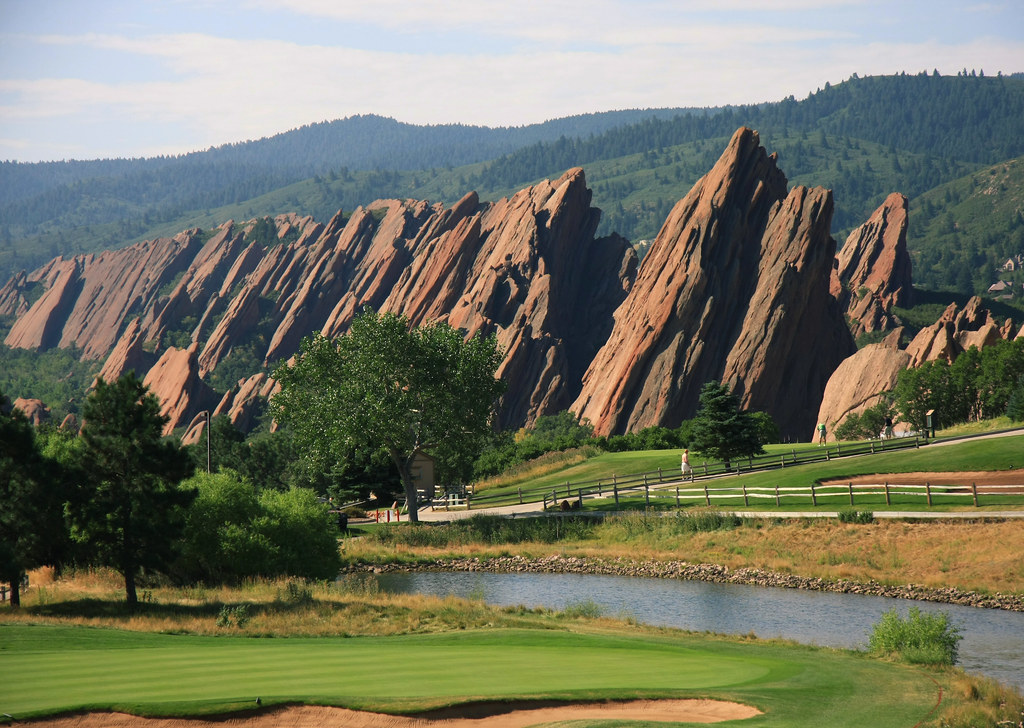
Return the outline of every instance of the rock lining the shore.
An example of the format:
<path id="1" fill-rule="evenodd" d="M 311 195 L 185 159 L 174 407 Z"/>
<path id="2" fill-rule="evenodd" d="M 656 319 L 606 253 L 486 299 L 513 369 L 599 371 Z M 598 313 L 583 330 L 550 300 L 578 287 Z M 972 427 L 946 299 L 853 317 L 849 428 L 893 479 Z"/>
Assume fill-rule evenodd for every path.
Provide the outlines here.
<path id="1" fill-rule="evenodd" d="M 983 608 L 1024 612 L 1024 595 L 998 593 L 989 595 L 952 587 L 932 588 L 914 584 L 887 585 L 874 581 L 828 580 L 817 577 L 806 577 L 747 567 L 732 570 L 721 565 L 680 561 L 639 561 L 621 558 L 609 559 L 556 555 L 533 559 L 517 555 L 489 558 L 454 558 L 420 562 L 416 564 L 354 564 L 345 569 L 349 573 L 371 571 L 377 573 L 401 571 L 482 571 L 500 573 L 561 573 L 680 579 L 865 595 L 925 601 Z"/>

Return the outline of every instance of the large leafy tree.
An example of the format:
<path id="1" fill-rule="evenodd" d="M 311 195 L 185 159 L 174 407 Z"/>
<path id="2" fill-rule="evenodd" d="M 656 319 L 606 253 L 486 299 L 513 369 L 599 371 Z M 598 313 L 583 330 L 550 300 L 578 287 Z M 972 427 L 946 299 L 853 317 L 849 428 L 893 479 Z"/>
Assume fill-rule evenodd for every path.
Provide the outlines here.
<path id="1" fill-rule="evenodd" d="M 176 442 L 162 438 L 162 429 L 167 419 L 160 414 L 158 401 L 132 372 L 111 383 L 99 380 L 83 407 L 84 422 L 81 433 L 84 444 L 83 463 L 87 477 L 70 503 L 73 538 L 86 545 L 93 561 L 116 568 L 124 576 L 127 602 L 137 604 L 136 579 L 142 569 L 161 570 L 172 561 L 175 543 L 181 532 L 185 509 L 195 497 L 195 491 L 179 488 L 180 481 L 192 474 L 193 466 L 188 455 Z"/>
<path id="2" fill-rule="evenodd" d="M 61 491 L 62 480 L 42 455 L 32 425 L 20 411 L 10 406 L 0 391 L 0 579 L 10 585 L 12 606 L 20 606 L 20 582 L 27 570 L 52 561 L 56 556 L 55 547 L 64 542 Z"/>
<path id="3" fill-rule="evenodd" d="M 494 376 L 502 358 L 494 337 L 464 337 L 463 333 L 441 322 L 411 328 L 407 317 L 367 310 L 354 319 L 347 334 L 332 340 L 319 334 L 302 342 L 300 354 L 292 366 L 283 366 L 274 374 L 282 388 L 272 401 L 276 417 L 294 431 L 296 440 L 311 461 L 326 471 L 343 471 L 347 454 L 354 449 L 388 456 L 401 476 L 411 520 L 418 520 L 416 491 L 411 468 L 418 453 L 429 453 L 448 477 L 458 477 L 468 472 L 490 435 L 495 406 L 506 385 Z"/>
<path id="4" fill-rule="evenodd" d="M 750 414 L 740 410 L 738 398 L 724 385 L 711 380 L 703 385 L 699 399 L 699 409 L 692 422 L 692 428 L 690 446 L 707 457 L 724 461 L 727 471 L 733 458 L 756 455 L 763 452 L 758 423 Z"/>

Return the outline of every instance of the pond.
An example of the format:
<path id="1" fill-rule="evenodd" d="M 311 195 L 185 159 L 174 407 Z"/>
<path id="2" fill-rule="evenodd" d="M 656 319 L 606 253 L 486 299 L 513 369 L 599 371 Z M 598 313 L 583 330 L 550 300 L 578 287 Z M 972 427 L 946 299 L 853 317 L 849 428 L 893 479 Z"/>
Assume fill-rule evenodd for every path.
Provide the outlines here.
<path id="1" fill-rule="evenodd" d="M 574 604 L 594 602 L 609 616 L 631 617 L 646 624 L 729 634 L 755 633 L 760 638 L 786 638 L 810 645 L 865 649 L 872 627 L 883 613 L 895 607 L 903 615 L 914 605 L 924 612 L 945 611 L 962 632 L 958 665 L 969 672 L 986 675 L 1024 690 L 1024 613 L 848 594 L 682 580 L 594 575 L 467 572 L 401 572 L 376 575 L 382 590 L 393 593 L 416 593 L 482 599 L 490 604 L 502 606 L 520 605 L 561 609 Z"/>

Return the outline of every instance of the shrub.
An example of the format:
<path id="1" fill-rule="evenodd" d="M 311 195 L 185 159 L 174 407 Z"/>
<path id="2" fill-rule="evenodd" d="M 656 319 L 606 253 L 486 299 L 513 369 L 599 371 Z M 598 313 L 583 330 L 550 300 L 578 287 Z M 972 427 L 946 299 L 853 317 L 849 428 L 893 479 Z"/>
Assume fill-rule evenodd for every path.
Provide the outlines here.
<path id="1" fill-rule="evenodd" d="M 838 520 L 843 523 L 862 524 L 872 523 L 874 519 L 873 512 L 869 511 L 858 511 L 853 508 L 846 508 L 838 511 Z"/>
<path id="2" fill-rule="evenodd" d="M 914 664 L 930 664 L 953 665 L 957 662 L 959 643 L 962 637 L 958 628 L 950 622 L 948 614 L 944 612 L 923 614 L 917 607 L 911 607 L 905 619 L 894 609 L 884 613 L 879 621 L 874 626 L 869 639 L 869 648 L 875 653 L 896 655 L 905 661 Z"/>

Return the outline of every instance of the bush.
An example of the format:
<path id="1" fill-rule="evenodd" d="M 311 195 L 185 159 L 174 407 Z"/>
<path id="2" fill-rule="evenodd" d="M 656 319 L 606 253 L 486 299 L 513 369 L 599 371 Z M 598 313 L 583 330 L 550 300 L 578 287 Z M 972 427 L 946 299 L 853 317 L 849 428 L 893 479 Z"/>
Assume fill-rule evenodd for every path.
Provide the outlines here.
<path id="1" fill-rule="evenodd" d="M 838 520 L 843 523 L 862 524 L 872 523 L 874 519 L 872 511 L 858 511 L 853 508 L 846 508 L 838 511 Z"/>
<path id="2" fill-rule="evenodd" d="M 285 575 L 312 578 L 333 578 L 340 568 L 335 520 L 311 490 L 298 488 L 284 492 L 266 491 L 258 495 L 252 483 L 229 469 L 214 474 L 198 473 L 184 485 L 198 490 L 198 496 L 187 511 L 179 558 L 173 571 L 181 581 L 234 582 L 257 576 L 269 577 Z"/>
<path id="3" fill-rule="evenodd" d="M 952 665 L 957 662 L 959 643 L 962 637 L 958 628 L 950 623 L 948 614 L 944 612 L 923 614 L 917 607 L 911 607 L 906 618 L 901 617 L 895 609 L 885 612 L 874 626 L 869 641 L 871 652 L 896 655 L 905 661 L 914 664 L 929 664 Z"/>

